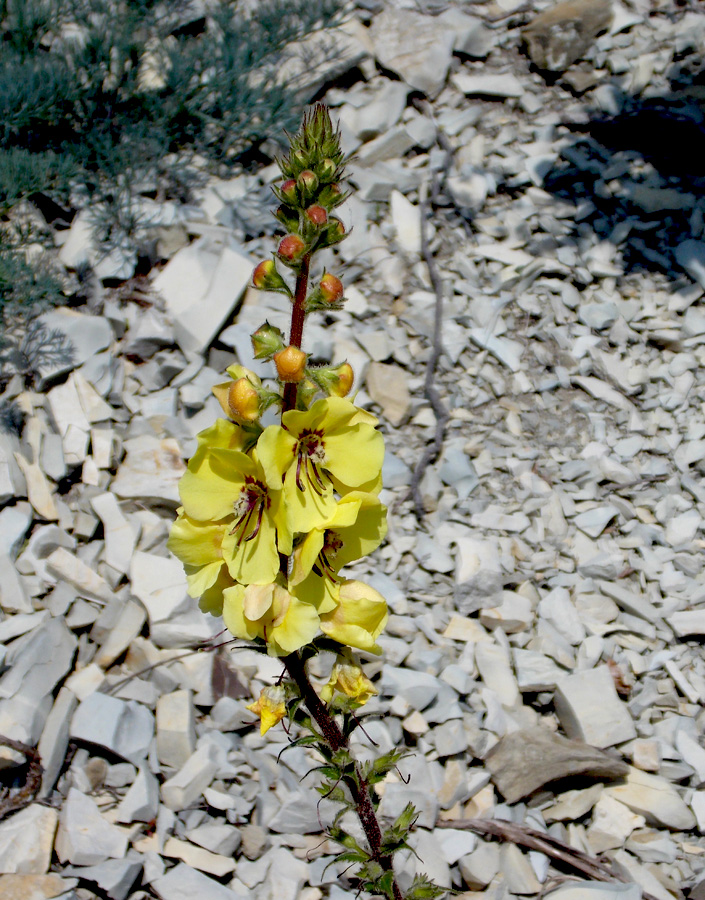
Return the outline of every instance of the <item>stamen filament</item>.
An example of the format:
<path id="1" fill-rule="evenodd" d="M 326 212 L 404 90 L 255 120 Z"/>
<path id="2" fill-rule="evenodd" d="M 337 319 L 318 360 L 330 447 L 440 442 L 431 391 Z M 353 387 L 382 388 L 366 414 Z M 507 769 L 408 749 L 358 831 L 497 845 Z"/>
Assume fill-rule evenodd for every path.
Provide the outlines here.
<path id="1" fill-rule="evenodd" d="M 261 499 L 258 504 L 259 508 L 258 516 L 256 524 L 254 530 L 250 534 L 245 540 L 246 542 L 254 539 L 258 534 L 262 523 L 264 508 L 264 503 Z"/>

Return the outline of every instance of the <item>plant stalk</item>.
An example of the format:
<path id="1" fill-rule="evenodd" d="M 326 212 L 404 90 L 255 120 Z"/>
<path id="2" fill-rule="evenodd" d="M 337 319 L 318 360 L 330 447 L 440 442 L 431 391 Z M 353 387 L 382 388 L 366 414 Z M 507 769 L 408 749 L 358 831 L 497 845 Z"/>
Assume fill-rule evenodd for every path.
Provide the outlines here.
<path id="1" fill-rule="evenodd" d="M 347 736 L 343 734 L 337 723 L 310 683 L 300 656 L 295 652 L 282 659 L 289 675 L 295 683 L 309 712 L 317 724 L 325 740 L 333 751 L 348 747 L 349 743 Z M 366 836 L 372 858 L 387 872 L 394 870 L 391 855 L 381 855 L 382 835 L 372 801 L 369 784 L 363 779 L 356 763 L 356 778 L 345 779 L 357 809 L 358 816 Z M 300 350 L 306 313 L 305 306 L 311 254 L 305 254 L 297 275 L 292 313 L 289 343 Z M 282 413 L 296 408 L 297 384 L 291 382 L 284 385 Z M 404 900 L 395 878 L 393 884 L 394 900 Z M 282 558 L 282 574 L 287 577 L 287 560 Z"/>

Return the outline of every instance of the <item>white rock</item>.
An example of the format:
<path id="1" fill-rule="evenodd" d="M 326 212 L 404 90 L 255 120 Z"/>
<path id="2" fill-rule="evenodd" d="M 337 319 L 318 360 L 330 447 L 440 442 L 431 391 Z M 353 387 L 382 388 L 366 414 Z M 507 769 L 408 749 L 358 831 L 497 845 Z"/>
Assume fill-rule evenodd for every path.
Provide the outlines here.
<path id="1" fill-rule="evenodd" d="M 192 900 L 197 897 L 201 900 L 233 900 L 233 891 L 229 888 L 184 863 L 180 863 L 164 875 L 152 881 L 150 886 L 161 900 Z"/>
<path id="2" fill-rule="evenodd" d="M 705 634 L 705 609 L 696 609 L 676 612 L 666 618 L 666 620 L 679 638 L 687 637 L 691 635 L 701 635 Z"/>
<path id="3" fill-rule="evenodd" d="M 174 324 L 174 336 L 183 350 L 201 352 L 207 348 L 232 312 L 242 292 L 250 281 L 254 267 L 252 261 L 233 243 L 220 248 L 208 238 L 201 238 L 176 253 L 154 280 L 154 287 L 164 297 L 167 309 Z"/>
<path id="4" fill-rule="evenodd" d="M 584 670 L 562 678 L 558 683 L 554 701 L 557 714 L 568 736 L 600 748 L 608 747 L 636 737 L 636 731 L 627 707 L 618 697 L 612 676 L 607 666 L 601 666 L 595 669 Z"/>
<path id="5" fill-rule="evenodd" d="M 539 601 L 538 614 L 547 621 L 572 645 L 579 645 L 585 638 L 586 634 L 577 609 L 571 600 L 569 592 L 564 588 L 556 588 Z"/>
<path id="6" fill-rule="evenodd" d="M 484 96 L 505 98 L 514 97 L 521 97 L 524 92 L 522 85 L 518 78 L 511 74 L 500 74 L 472 75 L 464 73 L 459 73 L 451 76 L 451 81 L 458 90 L 469 96 Z"/>
<path id="7" fill-rule="evenodd" d="M 187 585 L 183 567 L 180 561 L 173 557 L 165 557 L 140 551 L 136 551 L 133 556 L 130 568 L 130 575 L 132 592 L 146 607 L 151 625 L 164 621 L 169 621 L 175 616 L 192 608 L 193 602 L 186 592 Z"/>
<path id="8" fill-rule="evenodd" d="M 97 666 L 107 668 L 128 649 L 134 639 L 142 631 L 147 615 L 143 605 L 133 598 L 130 598 L 126 601 L 117 601 L 120 605 L 117 619 L 103 640 L 94 661 Z"/>
<path id="9" fill-rule="evenodd" d="M 487 687 L 496 693 L 503 706 L 510 708 L 516 704 L 520 696 L 516 680 L 507 655 L 504 649 L 497 644 L 481 643 L 475 647 L 475 661 L 481 677 Z"/>
<path id="10" fill-rule="evenodd" d="M 450 30 L 434 18 L 411 11 L 387 6 L 374 18 L 369 35 L 373 43 L 375 56 L 385 68 L 395 72 L 412 88 L 422 91 L 432 98 L 438 94 L 444 85 L 451 59 L 454 40 Z"/>
<path id="11" fill-rule="evenodd" d="M 196 869 L 221 878 L 235 869 L 236 865 L 235 860 L 209 851 L 193 844 L 171 837 L 165 843 L 161 855 L 179 859 Z"/>
<path id="12" fill-rule="evenodd" d="M 392 222 L 396 231 L 396 243 L 402 251 L 411 255 L 417 255 L 421 253 L 421 208 L 407 200 L 399 191 L 393 190 L 390 197 L 390 207 Z"/>
<path id="13" fill-rule="evenodd" d="M 43 769 L 41 787 L 37 796 L 41 799 L 50 795 L 65 761 L 69 737 L 69 724 L 77 704 L 77 700 L 71 691 L 65 685 L 60 690 L 47 717 L 38 747 Z"/>
<path id="14" fill-rule="evenodd" d="M 107 603 L 113 600 L 115 595 L 105 580 L 96 572 L 79 558 L 64 547 L 59 547 L 47 557 L 47 573 L 72 585 L 81 596 Z"/>
<path id="15" fill-rule="evenodd" d="M 126 900 L 142 871 L 143 866 L 142 859 L 138 858 L 109 859 L 96 865 L 84 867 L 77 869 L 70 868 L 66 870 L 71 874 L 79 875 L 81 879 L 94 883 L 101 889 L 110 900 Z"/>
<path id="16" fill-rule="evenodd" d="M 574 517 L 573 521 L 576 526 L 590 537 L 595 538 L 599 536 L 610 521 L 618 515 L 619 511 L 616 507 L 609 505 L 602 507 L 596 507 L 579 514 Z"/>
<path id="17" fill-rule="evenodd" d="M 695 825 L 695 818 L 676 790 L 665 778 L 643 772 L 631 766 L 625 784 L 612 785 L 605 788 L 605 794 L 618 800 L 634 812 L 644 816 L 648 823 L 663 826 L 678 831 L 687 831 Z"/>
<path id="18" fill-rule="evenodd" d="M 70 734 L 72 738 L 96 744 L 137 765 L 146 757 L 154 734 L 154 718 L 150 710 L 136 701 L 125 701 L 96 691 L 81 702 L 71 721 Z"/>
<path id="19" fill-rule="evenodd" d="M 191 692 L 187 690 L 181 690 L 162 695 L 157 704 L 156 714 L 157 736 L 157 756 L 162 764 L 178 769 L 182 767 L 194 752 L 196 744 L 195 717 Z"/>
<path id="20" fill-rule="evenodd" d="M 58 823 L 58 812 L 54 809 L 33 803 L 0 823 L 0 873 L 21 873 L 42 874 L 48 871 L 51 860 L 54 837 Z"/>
<path id="21" fill-rule="evenodd" d="M 25 537 L 32 524 L 33 518 L 33 513 L 29 503 L 21 501 L 12 506 L 7 506 L 0 511 L 0 545 L 11 560 L 15 559 Z"/>
<path id="22" fill-rule="evenodd" d="M 524 512 L 510 513 L 506 513 L 498 506 L 492 505 L 480 513 L 476 513 L 471 516 L 470 521 L 471 525 L 477 528 L 504 531 L 514 533 L 518 533 L 522 532 L 530 526 L 530 521 Z"/>
<path id="23" fill-rule="evenodd" d="M 550 892 L 555 900 L 642 900 L 642 891 L 639 884 L 610 882 L 584 882 L 579 884 L 564 884 Z"/>
<path id="24" fill-rule="evenodd" d="M 634 829 L 643 827 L 645 823 L 644 817 L 631 812 L 628 807 L 605 793 L 598 801 L 593 810 L 592 821 L 587 830 L 588 841 L 594 853 L 599 854 L 606 850 L 619 848 L 631 834 Z"/>
<path id="25" fill-rule="evenodd" d="M 70 788 L 68 795 L 62 806 L 55 844 L 55 850 L 60 861 L 89 866 L 100 863 L 109 858 L 121 859 L 126 853 L 128 840 L 127 832 L 104 819 L 94 801 L 84 794 L 74 788 Z"/>
<path id="26" fill-rule="evenodd" d="M 162 802 L 171 810 L 180 810 L 186 808 L 195 802 L 212 780 L 218 768 L 217 760 L 212 745 L 206 744 L 196 750 L 182 768 L 174 776 L 163 783 L 161 787 Z"/>
<path id="27" fill-rule="evenodd" d="M 10 613 L 29 614 L 33 611 L 33 605 L 27 591 L 24 580 L 18 572 L 12 559 L 0 551 L 0 603 L 4 612 Z"/>
<path id="28" fill-rule="evenodd" d="M 152 821 L 157 814 L 159 807 L 159 785 L 154 775 L 144 767 L 140 767 L 137 776 L 118 806 L 116 818 L 117 823 L 148 822 Z"/>
<path id="29" fill-rule="evenodd" d="M 172 438 L 160 439 L 151 435 L 145 434 L 124 441 L 127 456 L 120 465 L 110 488 L 120 498 L 133 499 L 178 505 L 179 499 L 177 485 L 186 468 L 177 441 Z"/>
<path id="30" fill-rule="evenodd" d="M 696 509 L 692 509 L 671 518 L 666 522 L 665 537 L 667 543 L 676 548 L 680 548 L 691 543 L 697 534 L 698 529 L 702 527 L 702 518 Z"/>
<path id="31" fill-rule="evenodd" d="M 676 246 L 674 254 L 678 264 L 687 271 L 690 276 L 703 287 L 705 287 L 705 243 L 692 239 L 687 239 Z"/>
<path id="32" fill-rule="evenodd" d="M 695 770 L 700 782 L 705 782 L 705 749 L 690 735 L 682 728 L 676 732 L 676 739 L 675 744 L 684 761 Z"/>

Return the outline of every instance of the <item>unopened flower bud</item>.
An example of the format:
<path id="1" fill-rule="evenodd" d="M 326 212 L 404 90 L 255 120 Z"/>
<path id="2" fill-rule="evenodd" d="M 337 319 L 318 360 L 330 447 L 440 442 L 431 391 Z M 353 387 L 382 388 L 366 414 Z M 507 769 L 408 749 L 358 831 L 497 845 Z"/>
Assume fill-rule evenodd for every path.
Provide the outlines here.
<path id="1" fill-rule="evenodd" d="M 296 234 L 289 234 L 284 237 L 279 244 L 278 251 L 279 256 L 288 261 L 293 262 L 297 262 L 304 254 L 306 250 L 306 245 L 302 238 Z"/>
<path id="2" fill-rule="evenodd" d="M 257 265 L 253 273 L 252 282 L 257 289 L 283 292 L 290 295 L 290 290 L 282 277 L 277 270 L 273 260 L 264 260 Z"/>
<path id="3" fill-rule="evenodd" d="M 322 226 L 326 224 L 328 220 L 328 216 L 326 211 L 321 205 L 311 205 L 306 211 L 306 216 L 310 222 L 317 226 Z"/>
<path id="4" fill-rule="evenodd" d="M 353 385 L 354 379 L 354 372 L 351 366 L 347 361 L 332 369 L 337 376 L 337 384 L 334 383 L 331 387 L 331 393 L 336 396 L 341 397 L 345 397 L 350 391 Z"/>
<path id="5" fill-rule="evenodd" d="M 258 388 L 248 377 L 244 376 L 232 382 L 214 386 L 212 390 L 224 411 L 230 418 L 242 424 L 256 422 L 261 413 L 259 392 Z"/>
<path id="6" fill-rule="evenodd" d="M 307 169 L 300 173 L 297 180 L 297 184 L 304 197 L 312 197 L 319 185 L 319 180 L 316 174 L 312 171 Z"/>
<path id="7" fill-rule="evenodd" d="M 344 289 L 341 280 L 331 273 L 326 273 L 322 278 L 319 285 L 323 300 L 331 304 L 337 303 L 343 298 Z"/>
<path id="8" fill-rule="evenodd" d="M 299 383 L 304 377 L 307 357 L 305 353 L 295 346 L 291 345 L 275 354 L 273 358 L 277 369 L 277 374 L 281 381 Z"/>
<path id="9" fill-rule="evenodd" d="M 276 353 L 283 349 L 283 335 L 280 329 L 265 322 L 251 336 L 255 359 L 269 359 Z"/>
<path id="10" fill-rule="evenodd" d="M 343 240 L 346 236 L 346 230 L 341 220 L 336 217 L 330 217 L 322 239 L 322 245 L 329 246 L 335 244 Z"/>
<path id="11" fill-rule="evenodd" d="M 335 178 L 338 167 L 332 159 L 326 158 L 321 161 L 317 167 L 318 175 L 322 182 L 330 182 Z"/>
<path id="12" fill-rule="evenodd" d="M 295 205 L 298 201 L 298 198 L 296 186 L 296 181 L 293 179 L 287 179 L 280 187 L 280 192 L 283 198 L 288 202 Z"/>

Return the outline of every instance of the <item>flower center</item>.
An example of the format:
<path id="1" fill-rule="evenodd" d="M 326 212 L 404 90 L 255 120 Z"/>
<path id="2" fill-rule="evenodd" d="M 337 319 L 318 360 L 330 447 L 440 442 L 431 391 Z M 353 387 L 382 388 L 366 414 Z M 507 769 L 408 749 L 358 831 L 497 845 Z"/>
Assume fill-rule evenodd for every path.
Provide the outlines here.
<path id="1" fill-rule="evenodd" d="M 240 530 L 237 543 L 253 540 L 259 533 L 265 509 L 269 507 L 270 503 L 266 486 L 261 482 L 250 476 L 245 476 L 245 483 L 240 491 L 240 495 L 234 503 L 233 509 L 236 520 L 229 534 L 235 534 Z"/>
<path id="2" fill-rule="evenodd" d="M 332 562 L 335 558 L 343 545 L 343 541 L 340 535 L 334 531 L 326 530 L 324 534 L 324 544 L 318 556 L 318 563 L 322 574 L 333 580 L 337 580 L 336 571 Z"/>
<path id="3" fill-rule="evenodd" d="M 325 492 L 327 486 L 323 478 L 329 476 L 321 471 L 326 461 L 325 447 L 323 439 L 323 433 L 319 431 L 304 429 L 300 435 L 294 451 L 297 458 L 296 471 L 296 484 L 298 489 L 303 492 L 307 481 L 312 490 L 320 496 Z"/>

